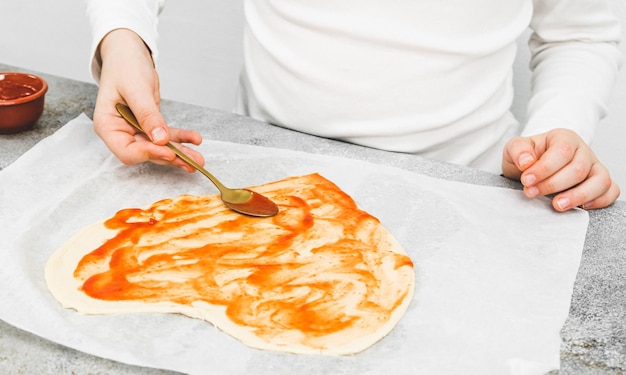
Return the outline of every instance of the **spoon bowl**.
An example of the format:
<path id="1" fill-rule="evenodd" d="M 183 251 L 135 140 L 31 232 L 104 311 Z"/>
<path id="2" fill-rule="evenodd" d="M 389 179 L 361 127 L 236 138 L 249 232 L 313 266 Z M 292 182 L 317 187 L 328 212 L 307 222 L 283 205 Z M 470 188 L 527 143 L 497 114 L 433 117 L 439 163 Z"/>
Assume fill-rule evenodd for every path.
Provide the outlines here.
<path id="1" fill-rule="evenodd" d="M 231 189 L 222 184 L 218 179 L 172 144 L 168 142 L 166 146 L 172 150 L 175 154 L 208 178 L 217 188 L 220 192 L 221 199 L 226 206 L 232 210 L 246 215 L 258 217 L 270 217 L 278 214 L 278 208 L 276 204 L 265 196 L 247 189 Z M 143 134 L 146 134 L 129 107 L 118 102 L 116 109 L 125 120 Z"/>

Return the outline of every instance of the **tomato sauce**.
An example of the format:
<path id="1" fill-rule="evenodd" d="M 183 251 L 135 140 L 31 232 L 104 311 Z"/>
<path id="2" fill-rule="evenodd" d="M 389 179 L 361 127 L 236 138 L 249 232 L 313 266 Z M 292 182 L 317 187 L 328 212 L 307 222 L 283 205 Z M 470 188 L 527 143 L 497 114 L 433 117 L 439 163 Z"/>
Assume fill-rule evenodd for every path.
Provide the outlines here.
<path id="1" fill-rule="evenodd" d="M 77 266 L 74 277 L 82 281 L 82 291 L 93 298 L 112 301 L 136 300 L 148 303 L 166 301 L 188 305 L 198 301 L 224 306 L 228 318 L 237 324 L 251 328 L 261 338 L 270 339 L 287 331 L 296 331 L 306 339 L 329 335 L 350 327 L 384 323 L 408 293 L 410 282 L 396 283 L 405 274 L 413 275 L 413 264 L 408 256 L 390 251 L 382 233 L 383 229 L 377 219 L 358 208 L 352 199 L 331 182 L 318 175 L 311 175 L 265 185 L 256 190 L 278 204 L 281 210 L 275 217 L 255 218 L 234 213 L 223 206 L 217 196 L 182 196 L 157 202 L 147 209 L 122 209 L 105 223 L 107 227 L 117 231 L 116 235 L 84 257 Z"/>
<path id="2" fill-rule="evenodd" d="M 34 94 L 38 91 L 35 88 L 25 85 L 9 82 L 0 81 L 0 100 L 13 100 L 29 96 Z"/>

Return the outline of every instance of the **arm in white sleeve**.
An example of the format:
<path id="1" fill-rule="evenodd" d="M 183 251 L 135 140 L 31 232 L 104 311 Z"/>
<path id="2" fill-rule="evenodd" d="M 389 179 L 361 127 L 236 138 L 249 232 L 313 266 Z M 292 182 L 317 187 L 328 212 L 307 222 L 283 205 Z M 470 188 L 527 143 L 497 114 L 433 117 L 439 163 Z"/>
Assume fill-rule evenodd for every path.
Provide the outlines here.
<path id="1" fill-rule="evenodd" d="M 532 92 L 528 109 L 528 121 L 521 135 L 528 136 L 546 132 L 555 128 L 567 128 L 575 131 L 588 143 L 592 140 L 597 123 L 606 115 L 606 105 L 622 60 L 617 44 L 621 41 L 621 33 L 619 21 L 610 10 L 606 0 L 589 1 L 573 0 L 534 0 L 535 10 L 531 26 L 533 32 L 529 42 L 531 52 Z"/>
<path id="2" fill-rule="evenodd" d="M 158 16 L 164 4 L 164 0 L 85 0 L 86 10 L 91 28 L 92 36 L 90 67 L 92 76 L 96 82 L 99 82 L 101 71 L 101 60 L 99 52 L 99 46 L 101 41 L 108 33 L 116 29 L 125 28 L 130 29 L 140 36 L 151 51 L 154 62 L 158 57 L 157 42 L 157 32 Z"/>

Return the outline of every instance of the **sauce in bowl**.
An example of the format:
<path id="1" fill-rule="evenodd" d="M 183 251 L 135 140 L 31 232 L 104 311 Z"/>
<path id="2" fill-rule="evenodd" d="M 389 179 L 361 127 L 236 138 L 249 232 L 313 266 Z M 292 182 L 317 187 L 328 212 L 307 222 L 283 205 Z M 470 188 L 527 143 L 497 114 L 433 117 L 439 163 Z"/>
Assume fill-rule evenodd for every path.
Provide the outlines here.
<path id="1" fill-rule="evenodd" d="M 12 82 L 10 81 L 5 83 L 4 80 L 0 80 L 0 100 L 13 100 L 25 97 L 32 95 L 37 92 L 36 88 L 30 86 Z"/>
<path id="2" fill-rule="evenodd" d="M 23 102 L 30 99 L 25 99 L 41 91 L 45 91 L 47 88 L 43 81 L 39 78 L 30 74 L 14 73 L 0 73 L 0 102 L 2 101 L 6 102 L 13 101 Z"/>

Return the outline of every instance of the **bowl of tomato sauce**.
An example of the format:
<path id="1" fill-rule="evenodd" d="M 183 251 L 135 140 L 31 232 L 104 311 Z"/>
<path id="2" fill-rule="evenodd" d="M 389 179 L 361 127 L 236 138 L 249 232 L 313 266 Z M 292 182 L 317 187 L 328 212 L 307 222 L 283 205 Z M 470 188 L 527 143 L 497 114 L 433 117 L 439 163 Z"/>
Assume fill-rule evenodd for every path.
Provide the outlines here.
<path id="1" fill-rule="evenodd" d="M 9 134 L 21 132 L 32 128 L 41 116 L 43 112 L 45 95 L 48 89 L 47 83 L 44 79 L 32 74 L 16 72 L 0 72 L 0 134 Z"/>

